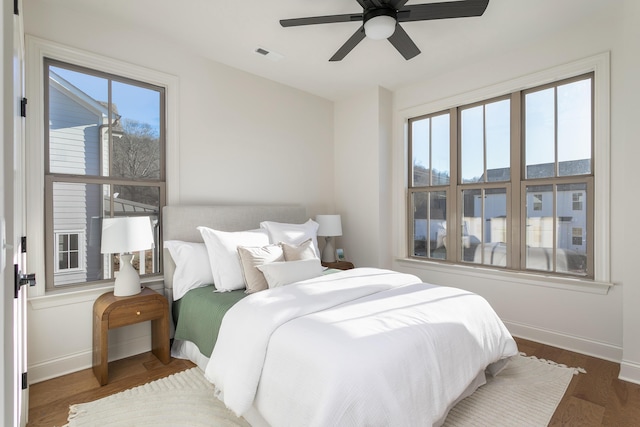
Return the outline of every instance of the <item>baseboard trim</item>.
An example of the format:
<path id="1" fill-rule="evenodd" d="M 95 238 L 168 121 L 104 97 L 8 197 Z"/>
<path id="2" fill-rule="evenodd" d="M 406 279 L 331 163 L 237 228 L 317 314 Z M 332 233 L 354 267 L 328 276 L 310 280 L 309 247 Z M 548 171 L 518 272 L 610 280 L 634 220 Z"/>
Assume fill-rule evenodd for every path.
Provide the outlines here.
<path id="1" fill-rule="evenodd" d="M 28 365 L 28 379 L 30 385 L 50 379 L 87 369 L 92 367 L 92 349 L 49 360 L 33 365 Z M 151 335 L 148 335 L 118 343 L 110 344 L 109 349 L 109 361 L 117 360 L 152 350 L 151 349 Z"/>
<path id="2" fill-rule="evenodd" d="M 572 336 L 554 331 L 546 330 L 515 322 L 503 321 L 513 336 L 568 350 L 617 363 L 621 363 L 622 357 L 622 348 L 620 347 L 579 337 Z"/>
<path id="3" fill-rule="evenodd" d="M 621 367 L 618 379 L 630 382 L 637 384 L 640 384 L 640 364 L 623 360 L 621 363 Z"/>

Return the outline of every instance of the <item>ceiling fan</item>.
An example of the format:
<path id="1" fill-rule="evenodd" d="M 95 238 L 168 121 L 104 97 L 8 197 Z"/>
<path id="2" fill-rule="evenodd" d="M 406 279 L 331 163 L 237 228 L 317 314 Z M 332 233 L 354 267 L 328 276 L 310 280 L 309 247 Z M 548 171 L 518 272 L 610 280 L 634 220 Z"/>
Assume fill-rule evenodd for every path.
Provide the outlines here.
<path id="1" fill-rule="evenodd" d="M 395 47 L 407 61 L 420 53 L 419 49 L 399 24 L 401 22 L 405 22 L 479 16 L 483 14 L 490 0 L 465 0 L 422 4 L 405 6 L 408 0 L 356 0 L 363 9 L 363 13 L 333 15 L 280 20 L 280 24 L 285 27 L 344 22 L 352 22 L 363 21 L 363 24 L 330 59 L 330 61 L 340 61 L 360 42 L 366 37 L 377 40 L 386 39 Z"/>

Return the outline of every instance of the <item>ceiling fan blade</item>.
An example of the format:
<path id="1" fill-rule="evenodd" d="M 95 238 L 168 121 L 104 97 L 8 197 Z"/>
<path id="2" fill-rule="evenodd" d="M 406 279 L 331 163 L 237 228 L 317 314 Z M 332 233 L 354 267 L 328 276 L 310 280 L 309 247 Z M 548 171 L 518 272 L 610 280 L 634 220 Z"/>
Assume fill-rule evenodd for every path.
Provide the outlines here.
<path id="1" fill-rule="evenodd" d="M 348 22 L 363 21 L 363 14 L 361 13 L 359 14 L 349 14 L 335 15 L 325 16 L 311 17 L 288 19 L 279 20 L 282 27 L 301 26 L 305 25 L 324 24 L 331 23 Z"/>
<path id="2" fill-rule="evenodd" d="M 393 35 L 388 38 L 389 42 L 398 50 L 403 57 L 407 60 L 411 59 L 421 53 L 419 49 L 411 39 L 404 29 L 400 25 L 396 25 L 396 29 Z"/>
<path id="3" fill-rule="evenodd" d="M 342 60 L 353 48 L 365 38 L 364 26 L 361 26 L 340 48 L 329 60 L 330 62 L 338 61 Z"/>
<path id="4" fill-rule="evenodd" d="M 402 9 L 407 2 L 409 0 L 389 0 L 387 3 L 392 7 L 397 10 L 398 10 Z"/>
<path id="5" fill-rule="evenodd" d="M 398 12 L 397 16 L 399 22 L 405 22 L 466 17 L 481 16 L 488 6 L 489 0 L 466 0 L 462 1 L 458 1 L 411 5 L 407 6 Z"/>

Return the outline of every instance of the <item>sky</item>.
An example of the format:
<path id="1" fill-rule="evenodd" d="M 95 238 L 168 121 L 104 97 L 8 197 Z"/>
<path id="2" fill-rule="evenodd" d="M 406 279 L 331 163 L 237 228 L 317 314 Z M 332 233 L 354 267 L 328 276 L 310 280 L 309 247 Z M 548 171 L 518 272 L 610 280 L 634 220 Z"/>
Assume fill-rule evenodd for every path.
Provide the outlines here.
<path id="1" fill-rule="evenodd" d="M 556 91 L 554 87 L 525 94 L 525 146 L 526 166 L 550 163 L 555 161 L 557 140 L 557 157 L 559 162 L 587 159 L 591 158 L 591 139 L 592 134 L 591 117 L 591 80 L 587 79 L 558 86 Z M 486 149 L 486 166 L 488 170 L 508 168 L 510 163 L 510 99 L 504 99 L 489 103 L 461 109 L 461 122 L 460 126 L 462 143 L 461 170 L 463 181 L 469 182 L 483 175 L 485 154 Z M 429 168 L 429 141 L 431 141 L 431 153 L 432 169 L 440 171 L 449 171 L 449 126 L 448 113 L 412 122 L 413 161 L 417 164 Z"/>
<path id="2" fill-rule="evenodd" d="M 149 124 L 159 133 L 160 119 L 160 99 L 159 92 L 154 90 L 149 89 L 122 82 L 113 81 L 112 86 L 112 102 L 116 105 L 118 113 L 125 119 L 129 119 Z M 62 77 L 94 99 L 106 103 L 108 99 L 108 82 L 106 78 L 94 76 L 58 67 L 50 67 L 54 72 Z"/>

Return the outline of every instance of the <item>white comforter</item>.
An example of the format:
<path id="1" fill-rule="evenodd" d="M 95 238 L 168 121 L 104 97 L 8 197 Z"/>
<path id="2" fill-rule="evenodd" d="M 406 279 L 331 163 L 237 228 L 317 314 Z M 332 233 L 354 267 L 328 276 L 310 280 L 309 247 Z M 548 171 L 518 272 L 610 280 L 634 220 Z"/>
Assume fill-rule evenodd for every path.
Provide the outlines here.
<path id="1" fill-rule="evenodd" d="M 489 304 L 477 295 L 457 289 L 424 284 L 416 276 L 378 269 L 354 269 L 254 294 L 241 300 L 225 315 L 216 345 L 205 372 L 206 377 L 215 384 L 218 396 L 237 415 L 242 416 L 253 406 L 271 426 L 429 426 L 442 421 L 450 407 L 489 364 L 518 353 L 516 344 Z"/>

